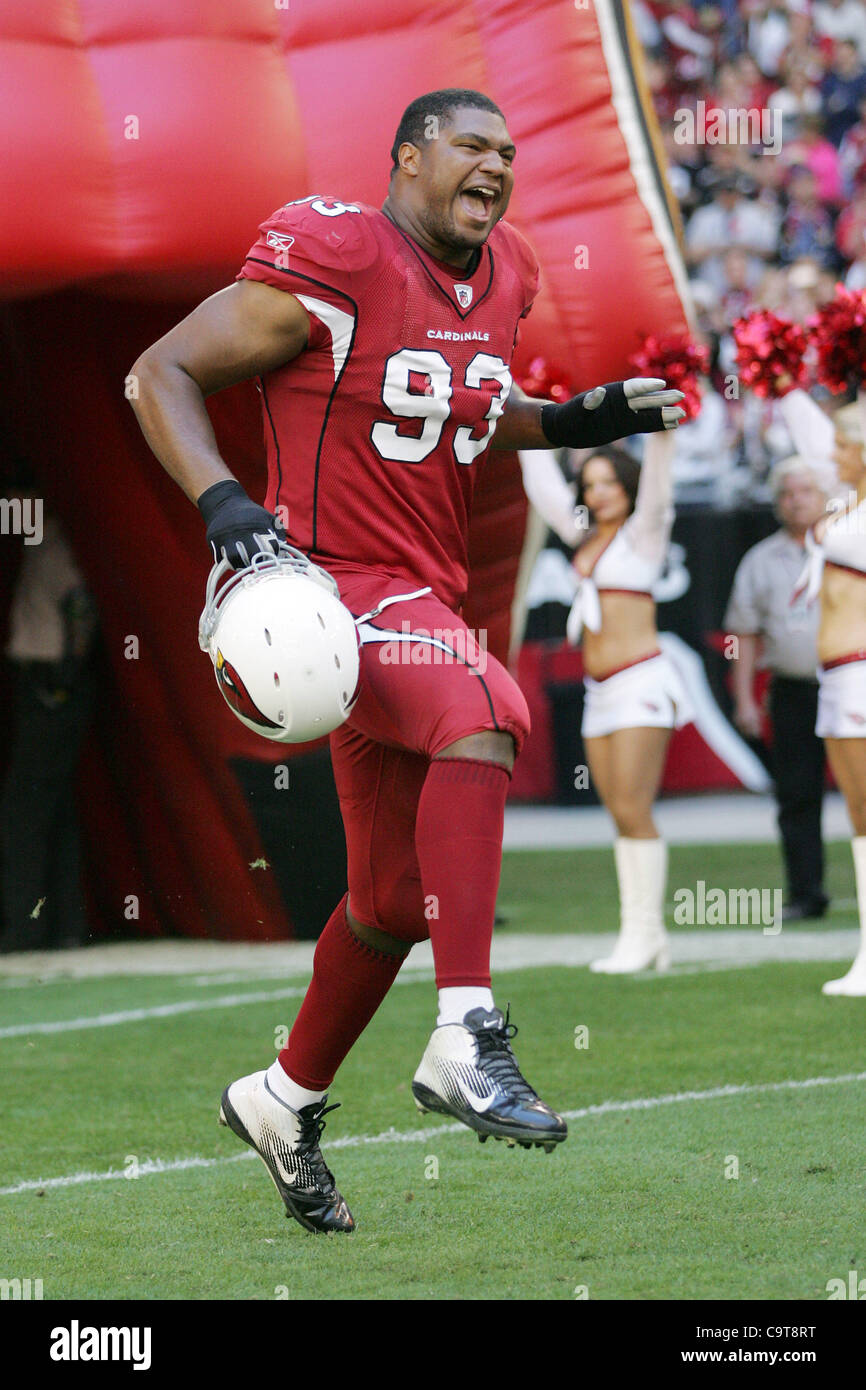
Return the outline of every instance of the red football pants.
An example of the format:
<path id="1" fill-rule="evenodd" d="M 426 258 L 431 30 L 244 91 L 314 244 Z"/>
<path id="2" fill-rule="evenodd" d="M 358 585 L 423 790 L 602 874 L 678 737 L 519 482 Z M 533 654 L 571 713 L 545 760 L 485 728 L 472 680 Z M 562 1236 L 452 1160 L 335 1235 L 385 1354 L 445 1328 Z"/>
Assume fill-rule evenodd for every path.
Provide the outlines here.
<path id="1" fill-rule="evenodd" d="M 350 910 L 358 921 L 410 944 L 432 937 L 438 985 L 489 984 L 489 951 L 501 857 L 502 823 L 508 774 L 501 765 L 435 756 L 459 739 L 488 729 L 510 733 L 518 752 L 529 729 L 528 711 L 519 687 L 459 618 L 431 595 L 397 601 L 363 623 L 360 693 L 348 722 L 331 736 L 331 752 L 347 842 Z M 294 1080 L 313 1089 L 325 1089 L 343 1057 L 372 1016 L 399 970 L 399 961 L 375 951 L 358 952 L 348 937 L 342 903 L 319 939 L 312 985 L 280 1060 Z M 385 598 L 412 592 L 406 580 L 337 570 L 342 598 L 356 617 L 370 612 Z"/>

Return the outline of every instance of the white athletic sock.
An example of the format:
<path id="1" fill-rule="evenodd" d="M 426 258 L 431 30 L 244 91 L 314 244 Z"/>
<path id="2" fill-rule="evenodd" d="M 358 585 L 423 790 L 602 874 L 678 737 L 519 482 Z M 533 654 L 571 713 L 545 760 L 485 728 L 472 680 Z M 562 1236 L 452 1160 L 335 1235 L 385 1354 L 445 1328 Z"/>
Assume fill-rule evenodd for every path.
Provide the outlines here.
<path id="1" fill-rule="evenodd" d="M 326 1096 L 327 1092 L 312 1091 L 302 1087 L 290 1079 L 278 1060 L 273 1062 L 267 1072 L 267 1083 L 273 1093 L 293 1110 L 297 1112 L 304 1107 L 313 1103 L 320 1101 Z"/>
<path id="2" fill-rule="evenodd" d="M 495 1006 L 492 993 L 489 988 L 475 987 L 448 987 L 438 990 L 438 1008 L 437 1027 L 447 1024 L 461 1024 L 466 1013 L 475 1008 L 481 1007 L 488 1011 L 493 1010 Z"/>

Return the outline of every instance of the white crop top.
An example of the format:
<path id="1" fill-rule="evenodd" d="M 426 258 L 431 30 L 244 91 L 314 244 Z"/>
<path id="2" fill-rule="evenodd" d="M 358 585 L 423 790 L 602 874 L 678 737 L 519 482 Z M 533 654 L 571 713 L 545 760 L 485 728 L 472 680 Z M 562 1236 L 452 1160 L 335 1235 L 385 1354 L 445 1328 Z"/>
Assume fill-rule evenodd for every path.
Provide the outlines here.
<path id="1" fill-rule="evenodd" d="M 828 564 L 848 570 L 866 578 L 866 498 L 856 506 L 841 512 L 827 521 L 822 540 L 819 544 L 811 530 L 805 536 L 807 558 L 792 595 L 792 603 L 803 594 L 808 603 L 812 603 L 821 589 L 824 567 Z"/>
<path id="2" fill-rule="evenodd" d="M 866 499 L 855 506 L 846 505 L 848 498 L 839 491 L 839 483 L 836 477 L 835 494 L 830 500 L 828 517 L 820 544 L 810 529 L 805 538 L 806 561 L 793 593 L 792 602 L 803 594 L 810 604 L 819 594 L 825 564 L 838 566 L 866 576 Z M 821 469 L 831 468 L 833 477 L 837 475 L 832 460 L 834 429 L 832 421 L 803 390 L 795 390 L 781 400 L 781 409 L 799 456 L 808 464 Z M 866 415 L 866 398 L 861 392 L 859 402 L 861 416 Z"/>
<path id="3" fill-rule="evenodd" d="M 567 623 L 567 639 L 576 646 L 583 627 L 598 633 L 602 626 L 600 593 L 615 591 L 650 594 L 663 571 L 674 517 L 672 494 L 671 465 L 674 449 L 673 431 L 651 433 L 647 438 L 634 510 L 601 552 L 588 575 L 577 573 L 578 589 Z"/>

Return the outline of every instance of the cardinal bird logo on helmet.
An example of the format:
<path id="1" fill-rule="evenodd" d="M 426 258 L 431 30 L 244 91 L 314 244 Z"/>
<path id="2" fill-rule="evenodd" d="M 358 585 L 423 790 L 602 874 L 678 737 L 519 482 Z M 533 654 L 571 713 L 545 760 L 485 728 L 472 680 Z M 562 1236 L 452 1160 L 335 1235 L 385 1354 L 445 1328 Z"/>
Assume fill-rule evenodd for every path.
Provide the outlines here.
<path id="1" fill-rule="evenodd" d="M 235 712 L 263 728 L 280 729 L 280 725 L 267 718 L 257 707 L 236 670 L 224 657 L 218 649 L 215 666 L 217 678 L 222 693 L 226 701 Z"/>

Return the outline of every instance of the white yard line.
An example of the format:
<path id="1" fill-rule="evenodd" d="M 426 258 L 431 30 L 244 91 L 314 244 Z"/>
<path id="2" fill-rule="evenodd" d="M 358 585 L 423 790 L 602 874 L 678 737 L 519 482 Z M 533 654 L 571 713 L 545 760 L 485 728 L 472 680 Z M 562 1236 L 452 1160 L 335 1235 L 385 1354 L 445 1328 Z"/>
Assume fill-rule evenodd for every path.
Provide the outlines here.
<path id="1" fill-rule="evenodd" d="M 700 930 L 676 933 L 671 937 L 675 966 L 669 974 L 632 977 L 664 979 L 701 970 L 733 969 L 760 964 L 822 961 L 829 963 L 852 960 L 860 934 L 855 930 L 782 931 L 777 935 L 765 935 L 759 927 L 734 931 L 707 927 Z M 27 1022 L 0 1027 L 0 1040 L 38 1034 L 56 1034 L 124 1024 L 191 1013 L 239 1007 L 303 996 L 306 983 L 273 990 L 237 993 L 174 1001 L 166 1004 L 87 1015 L 65 1020 Z M 503 934 L 494 940 L 492 965 L 495 976 L 527 969 L 556 966 L 570 968 L 585 966 L 612 951 L 614 936 L 601 934 Z M 396 982 L 400 986 L 433 980 L 432 950 L 428 941 L 416 948 Z M 309 972 L 294 969 L 293 976 L 309 979 Z M 256 974 L 251 963 L 251 978 L 262 978 L 260 965 Z"/>
<path id="2" fill-rule="evenodd" d="M 13 1025 L 0 1029 L 0 1039 L 33 1034 L 51 1034 L 118 1025 L 150 1019 L 221 1008 L 230 1008 L 244 1004 L 270 1002 L 281 999 L 302 996 L 306 991 L 301 986 L 270 991 L 220 996 L 216 998 L 177 1001 L 168 1004 L 87 1016 L 59 1021 L 46 1021 Z"/>
<path id="3" fill-rule="evenodd" d="M 567 1120 L 574 1121 L 633 1111 L 643 1111 L 679 1104 L 866 1082 L 866 1072 L 761 1083 L 730 1084 L 701 1091 L 689 1091 L 625 1100 L 611 1100 L 563 1113 Z M 359 1147 L 419 1143 L 466 1131 L 461 1123 L 450 1123 L 404 1132 L 392 1128 L 375 1135 L 352 1135 L 339 1138 L 325 1145 L 328 1151 Z M 28 1179 L 0 1189 L 1 1196 L 124 1179 L 133 1180 L 128 1171 L 109 1169 L 101 1172 L 86 1171 L 45 1179 Z M 215 1158 L 194 1156 L 175 1160 L 146 1160 L 137 1165 L 137 1177 L 156 1175 L 193 1169 L 217 1167 L 258 1157 L 249 1149 L 244 1152 Z"/>

